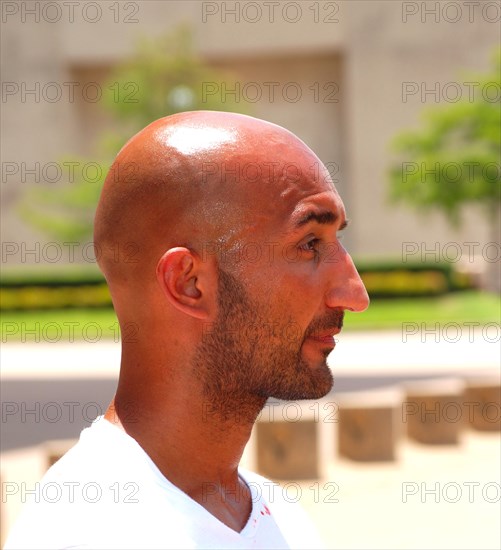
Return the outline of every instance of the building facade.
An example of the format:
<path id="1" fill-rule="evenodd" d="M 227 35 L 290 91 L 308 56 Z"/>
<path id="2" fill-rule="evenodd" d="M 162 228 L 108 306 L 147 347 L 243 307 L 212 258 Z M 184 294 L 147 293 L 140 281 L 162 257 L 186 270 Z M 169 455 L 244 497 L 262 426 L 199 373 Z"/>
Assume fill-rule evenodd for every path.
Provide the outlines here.
<path id="1" fill-rule="evenodd" d="M 472 207 L 467 209 L 461 230 L 452 230 L 439 213 L 424 218 L 408 208 L 389 205 L 387 172 L 392 158 L 389 142 L 401 129 L 418 128 L 422 108 L 488 92 L 473 84 L 468 74 L 488 70 L 493 50 L 499 42 L 500 2 L 405 2 L 386 0 L 267 2 L 145 1 L 129 2 L 2 2 L 2 241 L 26 243 L 26 248 L 47 239 L 21 220 L 15 204 L 30 185 L 50 185 L 44 179 L 52 164 L 68 154 L 85 154 L 103 123 L 103 112 L 98 98 L 99 86 L 108 70 L 133 52 L 138 37 L 162 35 L 183 23 L 191 25 L 197 51 L 205 60 L 236 75 L 232 88 L 221 82 L 202 83 L 210 96 L 249 102 L 253 114 L 289 128 L 315 150 L 331 172 L 353 222 L 344 241 L 355 257 L 402 257 L 402 250 L 417 250 L 410 259 L 441 259 L 448 243 L 478 242 L 477 254 L 491 238 L 483 212 Z M 2 259 L 7 263 L 31 262 L 15 252 Z M 417 243 L 418 249 L 408 247 L 407 243 Z"/>

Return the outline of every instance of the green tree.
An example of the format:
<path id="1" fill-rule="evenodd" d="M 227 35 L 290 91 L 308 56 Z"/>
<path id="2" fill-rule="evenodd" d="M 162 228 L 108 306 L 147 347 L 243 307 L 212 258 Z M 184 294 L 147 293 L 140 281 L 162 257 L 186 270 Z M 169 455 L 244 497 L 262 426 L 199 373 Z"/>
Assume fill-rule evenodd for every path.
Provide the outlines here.
<path id="1" fill-rule="evenodd" d="M 465 81 L 470 83 L 469 94 L 457 102 L 437 106 L 423 112 L 423 125 L 420 130 L 403 132 L 394 139 L 393 147 L 399 157 L 390 170 L 390 198 L 397 202 L 401 201 L 422 211 L 438 210 L 444 213 L 453 226 L 457 227 L 461 223 L 463 207 L 468 204 L 479 204 L 484 208 L 494 242 L 499 242 L 499 228 L 501 209 L 501 173 L 500 169 L 501 143 L 501 108 L 499 100 L 501 85 L 501 50 L 494 54 L 491 71 L 485 74 L 470 75 Z"/>
<path id="2" fill-rule="evenodd" d="M 229 101 L 222 102 L 218 95 L 205 93 L 208 84 L 226 81 L 231 76 L 212 68 L 198 57 L 193 49 L 191 31 L 185 26 L 181 26 L 171 34 L 155 39 L 142 39 L 139 43 L 135 54 L 113 70 L 107 82 L 102 86 L 104 107 L 113 118 L 113 128 L 101 136 L 97 143 L 95 158 L 67 157 L 60 163 L 66 166 L 72 163 L 77 166 L 74 179 L 56 187 L 41 186 L 31 189 L 23 198 L 19 205 L 19 214 L 32 225 L 58 241 L 74 241 L 84 243 L 92 240 L 93 217 L 103 183 L 114 156 L 129 137 L 156 119 L 187 110 L 218 110 L 248 113 L 248 103 Z"/>

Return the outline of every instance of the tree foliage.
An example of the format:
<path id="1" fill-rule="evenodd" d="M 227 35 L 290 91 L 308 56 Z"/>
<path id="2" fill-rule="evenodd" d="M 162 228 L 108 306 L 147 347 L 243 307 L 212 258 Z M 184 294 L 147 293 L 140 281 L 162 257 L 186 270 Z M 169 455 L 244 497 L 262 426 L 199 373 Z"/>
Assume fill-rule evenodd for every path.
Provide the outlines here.
<path id="1" fill-rule="evenodd" d="M 462 207 L 466 204 L 480 204 L 485 208 L 492 224 L 496 223 L 501 196 L 500 157 L 501 153 L 501 106 L 499 101 L 501 85 L 501 50 L 495 54 L 490 72 L 479 75 L 471 75 L 464 81 L 470 83 L 470 93 L 456 102 L 439 105 L 423 112 L 423 124 L 420 130 L 403 132 L 395 139 L 393 146 L 399 157 L 390 170 L 390 197 L 395 201 L 401 201 L 424 211 L 435 209 L 442 211 L 456 227 L 461 221 Z"/>

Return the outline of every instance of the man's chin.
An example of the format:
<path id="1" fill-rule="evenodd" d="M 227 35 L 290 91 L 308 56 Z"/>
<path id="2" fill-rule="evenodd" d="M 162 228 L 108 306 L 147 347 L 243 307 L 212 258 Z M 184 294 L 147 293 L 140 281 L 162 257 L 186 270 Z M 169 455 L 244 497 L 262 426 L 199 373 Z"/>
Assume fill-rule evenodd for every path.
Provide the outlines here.
<path id="1" fill-rule="evenodd" d="M 277 399 L 290 401 L 297 400 L 319 399 L 325 396 L 332 390 L 334 382 L 333 376 L 331 371 L 324 361 L 324 365 L 320 365 L 310 372 L 310 376 L 299 377 L 295 380 L 300 382 L 295 388 L 286 388 L 270 396 Z"/>
<path id="2" fill-rule="evenodd" d="M 308 394 L 304 399 L 316 399 L 326 396 L 332 389 L 334 384 L 334 380 L 332 372 L 326 361 L 327 353 L 321 362 L 313 366 L 313 370 L 311 372 L 311 385 L 307 385 L 305 389 Z"/>
<path id="3" fill-rule="evenodd" d="M 303 399 L 318 399 L 323 397 L 327 395 L 332 389 L 334 384 L 334 380 L 330 369 L 326 366 L 325 370 L 322 371 L 327 375 L 320 380 L 317 380 L 313 388 Z"/>

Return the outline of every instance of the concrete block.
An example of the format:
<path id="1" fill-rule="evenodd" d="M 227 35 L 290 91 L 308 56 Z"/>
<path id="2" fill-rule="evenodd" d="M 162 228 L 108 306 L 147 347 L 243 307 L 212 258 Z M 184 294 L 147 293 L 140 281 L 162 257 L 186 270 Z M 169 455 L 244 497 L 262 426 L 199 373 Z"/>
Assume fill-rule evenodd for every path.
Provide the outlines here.
<path id="1" fill-rule="evenodd" d="M 464 415 L 467 426 L 480 431 L 497 431 L 501 430 L 501 379 L 497 376 L 487 376 L 476 378 L 469 378 L 465 380 L 465 384 L 463 404 Z"/>
<path id="2" fill-rule="evenodd" d="M 454 378 L 449 379 L 429 379 L 404 384 L 405 392 L 405 400 L 402 405 L 402 420 L 407 429 L 407 434 L 409 438 L 424 444 L 458 444 L 463 424 L 462 396 L 464 388 L 463 380 Z"/>
<path id="3" fill-rule="evenodd" d="M 265 422 L 257 422 L 256 426 L 257 450 L 257 470 L 262 475 L 274 479 L 300 480 L 305 479 L 315 479 L 319 478 L 318 467 L 317 430 L 317 422 L 311 419 L 302 419 L 296 422 L 283 421 Z"/>
<path id="4" fill-rule="evenodd" d="M 338 452 L 341 456 L 358 461 L 393 461 L 396 457 L 396 445 L 399 434 L 399 419 L 398 415 L 402 398 L 401 394 L 397 389 L 385 390 L 363 391 L 340 395 L 338 399 L 339 406 L 338 441 Z"/>

